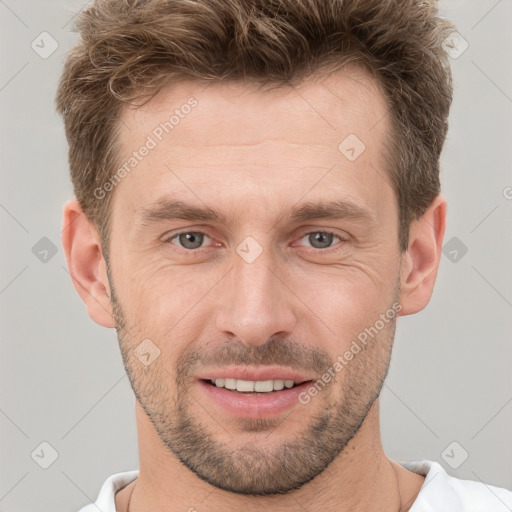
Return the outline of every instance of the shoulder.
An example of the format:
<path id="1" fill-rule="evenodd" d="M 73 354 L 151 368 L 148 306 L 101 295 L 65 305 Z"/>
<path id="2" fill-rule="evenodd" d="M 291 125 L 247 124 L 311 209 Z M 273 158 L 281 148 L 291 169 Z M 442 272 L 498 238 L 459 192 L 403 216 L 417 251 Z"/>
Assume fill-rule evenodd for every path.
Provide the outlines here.
<path id="1" fill-rule="evenodd" d="M 82 507 L 78 512 L 98 512 L 99 509 L 103 512 L 116 512 L 115 503 L 115 494 L 124 487 L 133 481 L 139 475 L 139 470 L 133 470 L 114 474 L 107 478 L 107 479 L 102 486 L 95 502 Z"/>
<path id="2" fill-rule="evenodd" d="M 411 462 L 399 462 L 403 466 L 409 470 L 425 476 L 425 481 L 409 512 L 510 512 L 512 508 L 512 491 L 504 488 L 494 486 L 478 481 L 459 479 L 448 474 L 438 462 L 426 460 Z"/>

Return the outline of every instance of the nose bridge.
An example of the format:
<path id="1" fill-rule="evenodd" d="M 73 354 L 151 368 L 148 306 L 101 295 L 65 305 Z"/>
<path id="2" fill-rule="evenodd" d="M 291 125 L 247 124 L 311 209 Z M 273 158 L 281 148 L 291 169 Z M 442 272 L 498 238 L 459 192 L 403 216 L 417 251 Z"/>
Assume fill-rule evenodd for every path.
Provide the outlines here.
<path id="1" fill-rule="evenodd" d="M 255 240 L 246 240 L 238 246 L 233 258 L 233 269 L 229 274 L 224 295 L 225 301 L 220 307 L 217 322 L 217 327 L 224 332 L 235 335 L 240 341 L 248 345 L 263 344 L 273 335 L 284 332 L 291 332 L 296 322 L 290 292 L 282 281 L 276 268 L 274 256 L 269 248 L 257 247 Z"/>
<path id="2" fill-rule="evenodd" d="M 276 272 L 273 268 L 273 259 L 268 250 L 263 253 L 254 261 L 250 263 L 240 258 L 235 262 L 233 277 L 235 288 L 236 305 L 237 304 L 244 308 L 259 308 L 263 305 L 269 306 L 273 303 L 279 303 L 279 297 L 281 293 L 278 284 L 282 284 L 276 276 Z"/>

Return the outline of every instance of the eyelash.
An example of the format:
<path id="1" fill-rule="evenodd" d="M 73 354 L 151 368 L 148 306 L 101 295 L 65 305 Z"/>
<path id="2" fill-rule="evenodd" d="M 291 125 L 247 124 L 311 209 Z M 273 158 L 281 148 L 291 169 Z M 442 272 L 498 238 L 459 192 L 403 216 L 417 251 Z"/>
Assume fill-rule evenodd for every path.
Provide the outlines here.
<path id="1" fill-rule="evenodd" d="M 179 249 L 187 253 L 191 254 L 198 253 L 204 249 L 207 249 L 207 247 L 202 247 L 195 249 L 187 249 L 178 245 L 172 243 L 172 240 L 184 234 L 199 234 L 211 239 L 208 234 L 201 231 L 194 231 L 183 231 L 176 233 L 169 237 L 164 240 L 164 244 L 170 244 L 175 245 Z M 309 235 L 317 233 L 321 233 L 327 235 L 331 235 L 336 238 L 338 238 L 340 242 L 345 242 L 349 240 L 343 238 L 339 235 L 331 231 L 321 230 L 316 231 L 310 231 L 306 232 L 300 236 L 299 240 L 301 240 Z M 335 246 L 328 247 L 324 249 L 320 249 L 312 247 L 308 247 L 308 251 L 316 253 L 327 253 L 340 248 Z"/>

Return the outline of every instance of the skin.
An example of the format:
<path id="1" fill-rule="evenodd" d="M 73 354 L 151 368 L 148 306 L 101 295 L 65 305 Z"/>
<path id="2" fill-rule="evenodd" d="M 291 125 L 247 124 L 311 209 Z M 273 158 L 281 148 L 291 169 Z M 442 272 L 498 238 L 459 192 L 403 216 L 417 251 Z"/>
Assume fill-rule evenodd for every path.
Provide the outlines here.
<path id="1" fill-rule="evenodd" d="M 135 393 L 140 465 L 139 478 L 116 494 L 116 510 L 125 512 L 131 492 L 130 512 L 182 510 L 236 511 L 291 511 L 301 507 L 309 511 L 408 510 L 425 480 L 386 457 L 380 439 L 378 395 L 389 367 L 396 317 L 306 405 L 298 403 L 284 413 L 263 421 L 233 417 L 209 401 L 195 379 L 204 371 L 230 364 L 230 354 L 249 365 L 285 361 L 319 379 L 325 365 L 346 352 L 355 338 L 395 304 L 400 304 L 400 315 L 414 314 L 428 305 L 435 283 L 446 223 L 446 199 L 439 195 L 421 218 L 411 224 L 408 251 L 399 252 L 396 198 L 381 160 L 389 127 L 385 100 L 376 82 L 361 69 L 347 69 L 291 87 L 262 92 L 247 83 L 200 84 L 184 82 L 165 88 L 145 107 L 123 110 L 119 144 L 127 158 L 168 115 L 194 95 L 199 104 L 117 185 L 113 193 L 112 239 L 108 269 L 97 230 L 73 199 L 64 206 L 62 242 L 73 281 L 93 320 L 104 327 L 117 328 L 123 359 Z M 146 227 L 137 222 L 137 212 L 164 195 L 198 206 L 212 206 L 231 218 L 225 223 L 170 219 Z M 300 203 L 347 199 L 370 212 L 373 222 L 343 218 L 289 223 L 284 212 Z M 355 134 L 367 147 L 355 161 L 349 161 L 337 147 L 348 134 Z M 175 233 L 201 231 L 207 235 L 198 253 L 179 246 Z M 160 355 L 147 367 L 132 352 L 147 337 L 160 349 Z M 249 235 L 264 249 L 255 261 L 247 264 L 235 249 Z M 315 250 L 309 233 L 329 231 L 337 235 L 329 247 Z M 326 420 L 320 435 L 311 436 L 311 427 L 320 419 Z M 286 443 L 293 447 L 287 459 L 279 451 Z M 201 433 L 196 443 L 186 437 L 192 432 Z M 218 457 L 218 468 L 207 457 L 213 454 Z"/>

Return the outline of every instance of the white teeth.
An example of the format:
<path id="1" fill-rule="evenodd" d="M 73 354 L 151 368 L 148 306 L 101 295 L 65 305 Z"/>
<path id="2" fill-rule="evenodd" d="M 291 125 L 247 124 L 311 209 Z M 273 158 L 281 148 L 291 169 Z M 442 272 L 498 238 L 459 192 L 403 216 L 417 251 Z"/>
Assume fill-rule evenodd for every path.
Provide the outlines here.
<path id="1" fill-rule="evenodd" d="M 235 390 L 239 392 L 249 392 L 264 393 L 281 390 L 285 388 L 292 388 L 296 383 L 292 380 L 284 380 L 280 379 L 260 381 L 252 381 L 239 379 L 225 378 L 218 378 L 211 382 L 214 383 L 216 387 L 224 387 L 231 390 Z"/>
<path id="2" fill-rule="evenodd" d="M 265 381 L 256 381 L 254 384 L 254 390 L 257 392 L 270 392 L 274 389 L 272 380 L 269 380 Z"/>
<path id="3" fill-rule="evenodd" d="M 284 380 L 274 380 L 273 383 L 273 389 L 276 390 L 282 390 L 284 387 Z"/>
<path id="4" fill-rule="evenodd" d="M 236 385 L 236 390 L 240 392 L 253 392 L 255 383 L 254 381 L 249 381 L 238 379 L 237 378 Z"/>
<path id="5" fill-rule="evenodd" d="M 228 378 L 224 379 L 224 386 L 225 388 L 233 390 L 236 389 L 237 383 L 236 379 L 235 379 Z"/>

